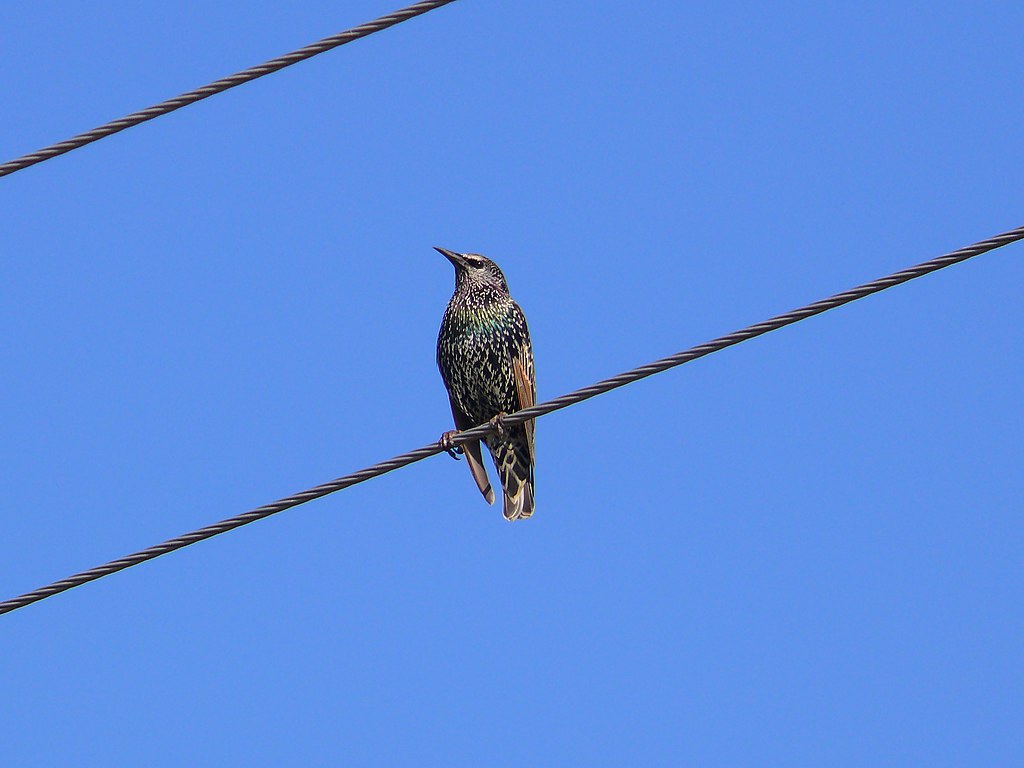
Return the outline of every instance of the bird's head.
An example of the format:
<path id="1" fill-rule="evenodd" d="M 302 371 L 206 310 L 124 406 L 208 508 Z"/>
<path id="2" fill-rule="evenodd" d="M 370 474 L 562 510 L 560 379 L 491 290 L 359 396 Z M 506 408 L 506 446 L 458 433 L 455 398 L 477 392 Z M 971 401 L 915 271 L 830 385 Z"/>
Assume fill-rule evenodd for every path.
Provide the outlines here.
<path id="1" fill-rule="evenodd" d="M 435 249 L 449 260 L 455 268 L 456 290 L 463 286 L 472 287 L 490 287 L 508 294 L 508 286 L 502 271 L 493 261 L 479 254 L 469 253 L 460 253 L 436 246 Z"/>

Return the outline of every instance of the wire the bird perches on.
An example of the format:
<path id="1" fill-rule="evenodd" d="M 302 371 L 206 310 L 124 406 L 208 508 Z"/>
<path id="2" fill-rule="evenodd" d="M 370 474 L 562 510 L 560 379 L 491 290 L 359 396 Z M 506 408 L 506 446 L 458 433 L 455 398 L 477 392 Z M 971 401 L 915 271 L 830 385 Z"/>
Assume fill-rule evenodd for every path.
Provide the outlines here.
<path id="1" fill-rule="evenodd" d="M 279 70 L 345 44 L 385 29 L 450 3 L 455 0 L 426 0 L 395 11 L 371 21 L 328 37 L 297 50 L 220 79 L 201 87 L 97 127 L 68 139 L 0 164 L 0 177 L 2 177 L 81 147 L 121 131 Z"/>
<path id="2" fill-rule="evenodd" d="M 1024 238 L 1024 225 L 952 252 L 734 332 L 510 415 L 504 419 L 509 426 L 550 413 L 791 324 L 1006 245 Z M 9 612 L 75 587 L 340 490 L 444 451 L 439 443 L 432 443 L 356 472 L 85 571 L 0 603 L 0 614 Z M 457 445 L 486 436 L 493 428 L 489 423 L 456 434 L 452 442 Z"/>

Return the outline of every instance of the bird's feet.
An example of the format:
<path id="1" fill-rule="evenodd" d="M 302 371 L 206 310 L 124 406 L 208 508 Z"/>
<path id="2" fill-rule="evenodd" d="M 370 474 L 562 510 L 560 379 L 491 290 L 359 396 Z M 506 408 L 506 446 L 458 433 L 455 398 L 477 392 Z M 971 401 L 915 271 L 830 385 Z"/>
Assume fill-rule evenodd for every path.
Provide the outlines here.
<path id="1" fill-rule="evenodd" d="M 492 418 L 489 423 L 494 430 L 495 436 L 500 440 L 506 439 L 509 433 L 509 429 L 505 423 L 505 418 L 509 415 L 504 412 L 500 412 Z"/>
<path id="2" fill-rule="evenodd" d="M 444 451 L 455 460 L 459 460 L 459 456 L 464 453 L 463 447 L 454 445 L 453 438 L 458 434 L 458 430 L 451 430 L 442 434 L 439 440 L 439 444 Z"/>

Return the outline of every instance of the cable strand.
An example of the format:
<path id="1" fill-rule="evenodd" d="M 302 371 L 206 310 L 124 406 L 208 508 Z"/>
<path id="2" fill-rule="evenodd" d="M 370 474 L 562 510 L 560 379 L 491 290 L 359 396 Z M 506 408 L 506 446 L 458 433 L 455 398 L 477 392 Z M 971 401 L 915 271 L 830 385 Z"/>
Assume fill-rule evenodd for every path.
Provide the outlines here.
<path id="1" fill-rule="evenodd" d="M 33 152 L 0 164 L 0 178 L 44 161 L 82 147 L 126 129 L 166 114 L 237 86 L 254 80 L 345 44 L 385 29 L 455 1 L 451 0 L 426 0 L 395 11 L 371 21 L 328 37 L 299 49 L 169 99 Z"/>
<path id="2" fill-rule="evenodd" d="M 510 426 L 551 413 L 794 323 L 1023 239 L 1024 230 L 1022 226 L 944 255 L 739 330 L 507 416 L 504 423 Z M 0 603 L 0 614 L 10 612 L 59 593 L 308 502 L 443 452 L 439 443 L 432 443 L 347 475 L 79 573 Z M 454 435 L 453 444 L 458 445 L 487 436 L 494 428 L 489 424 L 483 424 Z"/>

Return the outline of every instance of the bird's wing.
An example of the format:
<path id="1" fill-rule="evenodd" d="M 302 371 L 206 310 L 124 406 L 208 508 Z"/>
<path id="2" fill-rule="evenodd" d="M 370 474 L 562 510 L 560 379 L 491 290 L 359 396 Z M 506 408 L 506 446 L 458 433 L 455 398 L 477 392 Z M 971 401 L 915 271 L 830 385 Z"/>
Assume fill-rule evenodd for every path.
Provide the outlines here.
<path id="1" fill-rule="evenodd" d="M 529 347 L 524 345 L 517 357 L 513 359 L 513 372 L 519 403 L 519 410 L 531 407 L 536 404 L 536 395 L 535 382 L 532 375 L 533 367 Z M 531 466 L 534 462 L 534 433 L 535 425 L 533 419 L 524 422 Z"/>
<path id="2" fill-rule="evenodd" d="M 472 475 L 479 489 L 489 504 L 494 504 L 495 495 L 490 483 L 483 461 L 479 440 L 474 440 L 463 444 L 462 448 Z M 476 426 L 466 414 L 460 409 L 449 394 L 450 404 L 456 428 L 461 432 Z"/>

